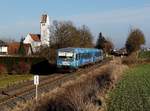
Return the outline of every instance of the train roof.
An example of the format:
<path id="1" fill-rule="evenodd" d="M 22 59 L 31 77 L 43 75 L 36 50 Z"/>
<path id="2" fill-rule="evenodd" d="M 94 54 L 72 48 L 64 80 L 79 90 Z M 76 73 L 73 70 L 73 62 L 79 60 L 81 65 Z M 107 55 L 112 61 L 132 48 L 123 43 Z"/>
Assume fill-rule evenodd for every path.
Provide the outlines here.
<path id="1" fill-rule="evenodd" d="M 67 51 L 68 52 L 73 51 L 77 52 L 75 51 L 99 51 L 99 49 L 93 48 L 76 48 L 72 47 L 69 47 L 65 48 L 61 48 L 57 50 L 60 51 Z"/>

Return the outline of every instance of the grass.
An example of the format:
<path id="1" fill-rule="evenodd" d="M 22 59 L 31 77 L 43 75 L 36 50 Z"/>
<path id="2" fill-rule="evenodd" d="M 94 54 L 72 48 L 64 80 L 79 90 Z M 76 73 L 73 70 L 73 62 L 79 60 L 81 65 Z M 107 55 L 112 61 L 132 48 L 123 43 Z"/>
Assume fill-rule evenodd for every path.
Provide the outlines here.
<path id="1" fill-rule="evenodd" d="M 150 64 L 146 64 L 142 65 L 139 65 L 127 71 L 123 78 L 117 85 L 115 89 L 111 92 L 109 94 L 108 111 L 148 111 L 150 108 Z"/>
<path id="2" fill-rule="evenodd" d="M 139 57 L 142 58 L 146 58 L 146 59 L 150 58 L 150 51 L 142 51 L 139 53 Z"/>
<path id="3" fill-rule="evenodd" d="M 7 75 L 0 75 L 0 88 L 7 88 L 5 87 L 9 86 L 22 82 L 26 80 L 31 80 L 32 79 L 32 75 L 27 74 L 23 75 L 11 75 L 5 74 Z"/>
<path id="4" fill-rule="evenodd" d="M 121 75 L 121 74 L 127 67 L 121 64 L 121 60 L 120 59 L 118 60 L 119 59 L 112 61 L 105 65 L 95 69 L 92 70 L 94 71 L 89 71 L 88 73 L 81 75 L 74 79 L 69 80 L 61 85 L 61 86 L 49 92 L 43 94 L 40 96 L 39 94 L 39 98 L 35 105 L 35 99 L 28 101 L 25 103 L 19 103 L 12 111 L 59 111 L 100 111 L 100 109 L 105 109 L 105 103 L 103 103 L 103 93 L 105 93 L 104 90 L 107 90 L 108 86 L 112 84 L 113 84 L 113 82 L 118 80 Z"/>

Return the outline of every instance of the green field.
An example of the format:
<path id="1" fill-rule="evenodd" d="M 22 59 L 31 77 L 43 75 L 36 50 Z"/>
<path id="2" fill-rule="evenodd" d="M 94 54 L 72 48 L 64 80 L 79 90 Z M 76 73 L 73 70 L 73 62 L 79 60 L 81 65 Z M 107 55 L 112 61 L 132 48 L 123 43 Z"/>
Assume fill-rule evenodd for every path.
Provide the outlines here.
<path id="1" fill-rule="evenodd" d="M 0 75 L 0 88 L 5 88 L 5 87 L 20 83 L 26 80 L 31 80 L 33 75 L 29 74 L 31 75 L 25 74 L 27 75 Z"/>
<path id="2" fill-rule="evenodd" d="M 113 91 L 109 93 L 108 107 L 108 111 L 150 111 L 150 64 L 147 64 L 143 65 L 139 65 L 133 68 L 130 68 L 126 73 L 122 80 L 118 83 L 116 87 Z"/>
<path id="3" fill-rule="evenodd" d="M 139 58 L 146 58 L 146 59 L 150 58 L 150 51 L 141 51 L 139 54 Z"/>

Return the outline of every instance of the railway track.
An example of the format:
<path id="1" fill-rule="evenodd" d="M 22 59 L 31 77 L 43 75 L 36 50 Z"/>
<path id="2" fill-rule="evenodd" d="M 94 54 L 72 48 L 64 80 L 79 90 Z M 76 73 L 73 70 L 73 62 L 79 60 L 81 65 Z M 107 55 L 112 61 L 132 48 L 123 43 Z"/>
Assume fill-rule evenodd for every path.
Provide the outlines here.
<path id="1" fill-rule="evenodd" d="M 30 82 L 23 85 L 18 86 L 18 87 L 13 89 L 9 89 L 4 92 L 3 93 L 7 93 L 5 94 L 3 95 L 2 93 L 1 91 L 1 94 L 4 97 L 0 97 L 0 111 L 5 111 L 5 108 L 12 108 L 19 102 L 26 101 L 31 99 L 35 97 L 35 86 L 33 85 L 33 81 L 30 81 Z M 89 72 L 103 65 L 110 60 L 104 60 L 103 62 L 87 67 L 89 68 L 83 69 L 81 68 L 79 71 L 67 74 L 55 74 L 48 77 L 42 78 L 40 79 L 40 83 L 38 89 L 38 95 L 40 95 L 45 92 L 50 92 L 48 91 L 52 90 L 57 87 L 60 87 L 61 85 L 69 80 L 73 80 L 74 79 L 78 76 L 82 74 L 88 73 Z"/>
<path id="2" fill-rule="evenodd" d="M 0 97 L 0 111 L 1 111 L 1 107 L 8 106 L 6 105 L 10 106 L 12 106 L 8 104 L 14 104 L 14 105 L 16 104 L 18 100 L 16 99 L 21 99 L 18 101 L 22 100 L 20 101 L 24 100 L 23 101 L 27 100 L 26 97 L 29 93 L 30 96 L 31 90 L 33 94 L 33 90 L 35 93 L 35 85 L 33 85 L 33 81 L 31 81 L 29 82 L 24 84 L 17 87 L 13 89 L 10 88 L 10 89 L 3 91 L 1 91 L 1 95 L 4 95 Z M 47 77 L 47 78 L 45 77 L 41 79 L 40 80 L 39 91 L 40 89 L 40 88 L 54 81 L 58 81 L 57 80 L 62 78 L 66 76 L 67 75 L 60 75 L 62 74 L 57 75 L 59 74 L 55 74 L 53 75 Z M 34 98 L 34 93 L 33 96 Z"/>

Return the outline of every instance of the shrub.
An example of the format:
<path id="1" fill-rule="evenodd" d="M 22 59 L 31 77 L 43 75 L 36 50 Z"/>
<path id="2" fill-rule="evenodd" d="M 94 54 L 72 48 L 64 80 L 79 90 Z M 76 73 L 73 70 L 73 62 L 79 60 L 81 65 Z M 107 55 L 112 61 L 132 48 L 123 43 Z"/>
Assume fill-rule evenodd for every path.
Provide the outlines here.
<path id="1" fill-rule="evenodd" d="M 0 74 L 6 74 L 7 72 L 7 68 L 4 66 L 6 65 L 0 64 Z"/>
<path id="2" fill-rule="evenodd" d="M 144 59 L 150 59 L 150 51 L 141 51 L 139 54 L 139 58 Z"/>
<path id="3" fill-rule="evenodd" d="M 122 59 L 122 63 L 124 64 L 131 65 L 139 63 L 138 62 L 138 58 L 135 56 L 137 56 L 136 53 L 132 53 L 132 54 Z"/>
<path id="4" fill-rule="evenodd" d="M 23 62 L 25 61 L 21 61 L 17 64 L 13 65 L 12 73 L 14 74 L 18 73 L 16 74 L 25 74 L 30 72 L 30 68 L 31 68 L 30 64 Z"/>
<path id="5" fill-rule="evenodd" d="M 5 66 L 6 68 L 8 73 L 12 73 L 12 70 L 14 73 L 17 66 L 20 61 L 23 61 L 27 64 L 28 63 L 32 65 L 37 64 L 41 62 L 46 60 L 47 59 L 43 57 L 31 56 L 32 57 L 27 56 L 21 57 L 23 56 L 1 56 L 0 59 L 0 64 L 6 65 Z"/>

